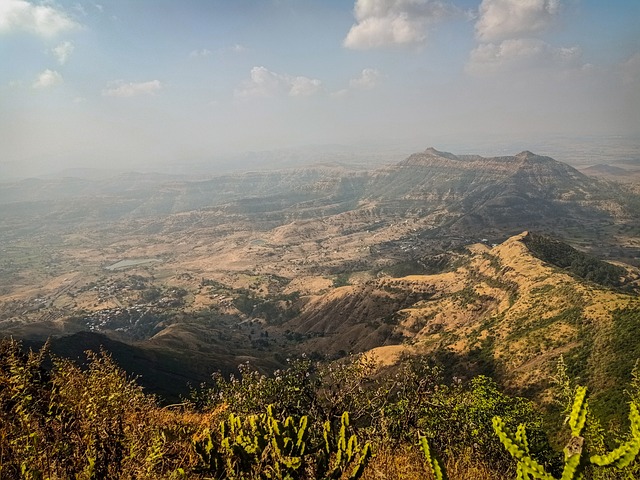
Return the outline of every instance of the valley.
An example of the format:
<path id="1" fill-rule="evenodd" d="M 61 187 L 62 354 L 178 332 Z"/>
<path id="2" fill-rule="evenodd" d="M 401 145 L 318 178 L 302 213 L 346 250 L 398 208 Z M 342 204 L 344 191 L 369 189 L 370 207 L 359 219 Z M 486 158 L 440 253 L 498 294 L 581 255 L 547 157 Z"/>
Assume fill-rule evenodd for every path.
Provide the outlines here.
<path id="1" fill-rule="evenodd" d="M 143 386 L 173 400 L 218 370 L 228 374 L 247 361 L 267 373 L 284 364 L 286 358 L 304 353 L 316 359 L 338 359 L 351 353 L 370 352 L 389 365 L 402 355 L 430 355 L 453 375 L 491 374 L 508 388 L 546 402 L 547 380 L 561 354 L 572 372 L 603 394 L 601 411 L 612 412 L 640 349 L 631 339 L 631 351 L 622 356 L 616 338 L 634 327 L 640 317 L 638 297 L 640 272 L 640 199 L 634 182 L 619 183 L 586 175 L 561 162 L 526 151 L 513 156 L 456 155 L 431 148 L 389 166 L 371 169 L 332 165 L 222 176 L 199 181 L 129 174 L 99 181 L 77 179 L 33 180 L 0 185 L 0 332 L 35 344 L 52 337 L 52 351 L 78 358 L 84 349 L 107 344 L 128 371 L 140 375 Z M 553 252 L 573 261 L 561 265 Z"/>

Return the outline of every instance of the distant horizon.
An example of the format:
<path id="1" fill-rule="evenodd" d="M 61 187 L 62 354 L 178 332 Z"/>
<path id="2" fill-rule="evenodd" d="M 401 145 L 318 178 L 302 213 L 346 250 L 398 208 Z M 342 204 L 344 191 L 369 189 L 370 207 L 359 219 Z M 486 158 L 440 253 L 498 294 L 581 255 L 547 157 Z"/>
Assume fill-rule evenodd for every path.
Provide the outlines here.
<path id="1" fill-rule="evenodd" d="M 419 145 L 417 141 L 404 144 L 399 142 L 365 146 L 332 144 L 320 145 L 302 145 L 259 151 L 242 151 L 206 158 L 198 158 L 130 165 L 121 164 L 117 161 L 96 165 L 80 162 L 66 164 L 62 162 L 53 165 L 45 161 L 45 168 L 37 168 L 35 163 L 14 167 L 0 160 L 0 183 L 10 182 L 33 178 L 61 178 L 67 176 L 78 178 L 98 178 L 132 173 L 166 175 L 174 177 L 197 178 L 202 175 L 215 176 L 254 171 L 315 166 L 326 164 L 375 168 L 400 161 L 410 155 L 430 148 L 459 155 L 503 156 L 513 156 L 523 151 L 530 151 L 534 154 L 548 156 L 573 166 L 585 166 L 620 162 L 636 159 L 640 161 L 640 137 L 612 135 L 595 136 L 587 135 L 573 137 L 553 136 L 527 141 L 523 140 L 485 137 L 482 141 L 468 142 L 439 138 L 435 143 Z"/>

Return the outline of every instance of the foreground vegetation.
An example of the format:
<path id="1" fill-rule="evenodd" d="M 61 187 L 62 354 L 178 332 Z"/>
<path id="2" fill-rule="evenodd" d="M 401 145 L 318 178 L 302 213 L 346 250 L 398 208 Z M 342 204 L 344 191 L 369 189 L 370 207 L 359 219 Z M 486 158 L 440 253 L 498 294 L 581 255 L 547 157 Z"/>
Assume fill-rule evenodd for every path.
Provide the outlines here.
<path id="1" fill-rule="evenodd" d="M 89 354 L 88 368 L 82 369 L 70 361 L 49 356 L 46 347 L 37 352 L 24 352 L 18 343 L 8 339 L 0 342 L 0 479 L 61 479 L 300 478 L 431 478 L 434 453 L 451 479 L 555 478 L 561 478 L 566 455 L 552 448 L 580 435 L 591 458 L 604 459 L 613 448 L 637 444 L 638 424 L 632 412 L 632 429 L 614 427 L 607 432 L 587 409 L 582 390 L 572 384 L 561 367 L 557 379 L 557 399 L 570 419 L 571 431 L 561 429 L 562 417 L 555 425 L 544 422 L 542 414 L 531 401 L 502 393 L 492 379 L 480 376 L 467 381 L 444 381 L 440 370 L 423 358 L 406 359 L 395 369 L 380 370 L 372 360 L 362 357 L 323 366 L 304 358 L 289 362 L 288 367 L 266 377 L 245 364 L 237 377 L 214 376 L 214 385 L 195 389 L 190 399 L 178 405 L 161 406 L 157 399 L 147 394 L 116 365 L 106 353 Z M 637 478 L 640 470 L 626 451 L 616 457 L 629 457 L 629 464 L 617 463 L 617 469 L 601 470 L 588 463 L 582 466 L 585 479 Z M 627 398 L 637 404 L 640 400 L 640 381 L 634 376 Z M 532 476 L 523 466 L 523 458 L 548 476 Z M 562 432 L 548 438 L 546 431 Z"/>

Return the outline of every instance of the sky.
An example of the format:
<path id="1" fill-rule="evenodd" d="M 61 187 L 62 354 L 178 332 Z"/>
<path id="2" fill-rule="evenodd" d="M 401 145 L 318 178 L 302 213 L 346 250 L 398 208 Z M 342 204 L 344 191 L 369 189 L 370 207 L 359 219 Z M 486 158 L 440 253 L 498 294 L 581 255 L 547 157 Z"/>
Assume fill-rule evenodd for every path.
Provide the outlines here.
<path id="1" fill-rule="evenodd" d="M 179 162 L 212 161 L 232 153 L 325 145 L 344 145 L 356 148 L 386 148 L 391 145 L 438 146 L 438 140 L 455 138 L 467 146 L 486 138 L 538 138 L 546 136 L 639 136 L 640 132 L 640 6 L 639 0 L 101 0 L 0 0 L 0 167 L 27 173 L 70 167 L 134 167 Z"/>

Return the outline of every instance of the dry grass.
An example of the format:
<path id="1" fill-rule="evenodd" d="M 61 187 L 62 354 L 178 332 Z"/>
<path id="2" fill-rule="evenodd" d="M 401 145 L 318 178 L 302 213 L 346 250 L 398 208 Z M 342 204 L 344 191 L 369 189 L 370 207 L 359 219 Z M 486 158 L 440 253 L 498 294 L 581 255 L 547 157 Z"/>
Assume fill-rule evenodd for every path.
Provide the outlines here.
<path id="1" fill-rule="evenodd" d="M 401 479 L 411 480 L 414 479 L 419 480 L 430 479 L 431 477 L 427 466 L 423 456 L 417 447 L 410 449 L 406 446 L 400 446 L 395 448 L 391 447 L 382 448 L 376 452 L 365 471 L 362 478 L 364 480 Z"/>
<path id="2" fill-rule="evenodd" d="M 430 480 L 434 478 L 421 452 L 417 446 L 410 447 L 405 445 L 396 447 L 382 447 L 377 451 L 364 473 L 362 480 L 389 480 L 393 479 L 402 480 Z M 503 477 L 487 466 L 480 463 L 470 453 L 446 462 L 446 469 L 449 480 L 502 480 Z"/>

